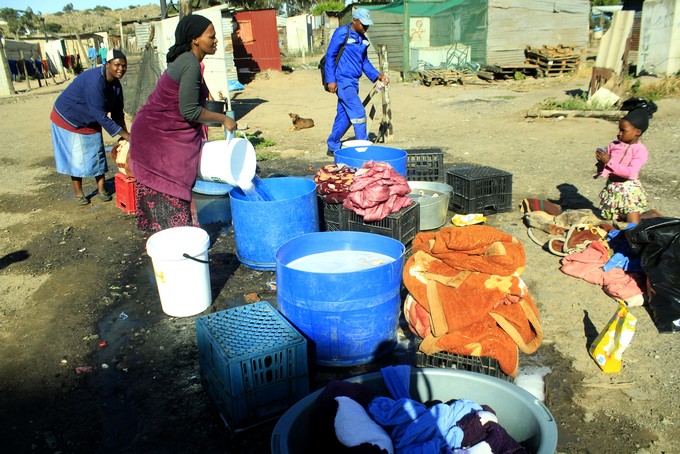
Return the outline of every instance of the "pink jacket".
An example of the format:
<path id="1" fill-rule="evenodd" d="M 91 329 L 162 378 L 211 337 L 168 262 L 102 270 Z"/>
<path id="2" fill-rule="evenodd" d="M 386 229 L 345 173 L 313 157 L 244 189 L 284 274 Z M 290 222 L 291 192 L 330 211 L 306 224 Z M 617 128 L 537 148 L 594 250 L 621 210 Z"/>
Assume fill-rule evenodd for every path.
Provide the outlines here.
<path id="1" fill-rule="evenodd" d="M 610 156 L 610 161 L 605 165 L 603 171 L 597 176 L 606 177 L 613 175 L 632 180 L 638 179 L 639 172 L 646 162 L 648 158 L 648 151 L 646 147 L 643 143 L 639 142 L 630 145 L 619 141 L 614 141 L 608 146 L 607 151 Z"/>

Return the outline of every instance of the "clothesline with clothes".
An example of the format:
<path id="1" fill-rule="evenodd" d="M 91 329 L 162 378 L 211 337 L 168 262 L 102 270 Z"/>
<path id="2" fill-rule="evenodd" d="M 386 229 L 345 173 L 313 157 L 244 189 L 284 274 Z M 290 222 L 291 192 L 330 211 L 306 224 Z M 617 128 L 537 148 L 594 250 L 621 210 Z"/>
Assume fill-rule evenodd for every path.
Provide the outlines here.
<path id="1" fill-rule="evenodd" d="M 49 59 L 26 59 L 22 60 L 8 60 L 8 63 L 13 81 L 15 81 L 20 77 L 26 77 L 26 76 L 39 79 L 43 79 L 51 76 L 55 74 L 54 70 Z"/>

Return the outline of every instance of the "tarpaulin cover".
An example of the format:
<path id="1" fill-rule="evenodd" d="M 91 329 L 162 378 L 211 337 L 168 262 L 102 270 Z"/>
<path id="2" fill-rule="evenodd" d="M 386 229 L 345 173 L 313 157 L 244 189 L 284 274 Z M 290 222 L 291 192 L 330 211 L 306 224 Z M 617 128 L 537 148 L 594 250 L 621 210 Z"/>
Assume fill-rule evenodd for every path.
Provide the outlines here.
<path id="1" fill-rule="evenodd" d="M 651 288 L 650 308 L 653 320 L 660 333 L 677 332 L 680 328 L 672 322 L 680 319 L 680 219 L 663 217 L 648 219 L 642 219 L 636 227 L 625 231 L 626 238 L 635 252 L 640 256 L 642 269 L 647 275 Z"/>

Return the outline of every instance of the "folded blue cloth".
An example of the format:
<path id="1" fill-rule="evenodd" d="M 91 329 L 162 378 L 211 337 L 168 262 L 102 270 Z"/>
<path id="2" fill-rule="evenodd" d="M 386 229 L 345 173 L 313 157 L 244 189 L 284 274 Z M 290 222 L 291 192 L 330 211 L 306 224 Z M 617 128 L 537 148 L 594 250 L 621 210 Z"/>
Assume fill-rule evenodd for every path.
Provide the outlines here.
<path id="1" fill-rule="evenodd" d="M 387 366 L 381 369 L 381 373 L 383 377 L 383 380 L 391 396 L 395 399 L 410 398 L 410 379 L 411 367 L 406 365 L 400 365 L 398 366 Z"/>
<path id="2" fill-rule="evenodd" d="M 468 414 L 477 411 L 481 411 L 482 407 L 474 402 L 466 400 L 458 400 L 448 404 L 438 404 L 428 408 L 423 404 L 408 398 L 394 399 L 386 397 L 376 397 L 369 405 L 368 411 L 372 418 L 389 431 L 397 452 L 410 453 L 440 452 L 449 448 L 460 448 L 464 434 L 461 428 L 457 426 L 458 421 Z"/>
<path id="3" fill-rule="evenodd" d="M 642 270 L 639 258 L 626 239 L 625 235 L 621 234 L 622 230 L 611 230 L 606 237 L 610 248 L 615 252 L 607 263 L 602 267 L 605 272 L 609 271 L 615 268 L 620 268 L 625 271 L 634 272 L 641 272 Z M 626 230 L 635 226 L 637 224 L 631 223 L 627 226 Z"/>

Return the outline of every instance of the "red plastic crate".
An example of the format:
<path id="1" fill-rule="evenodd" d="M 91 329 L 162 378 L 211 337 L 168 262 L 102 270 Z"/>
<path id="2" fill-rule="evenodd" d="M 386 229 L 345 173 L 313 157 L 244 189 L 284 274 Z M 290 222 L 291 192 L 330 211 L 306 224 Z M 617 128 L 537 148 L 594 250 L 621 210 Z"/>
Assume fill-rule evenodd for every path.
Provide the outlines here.
<path id="1" fill-rule="evenodd" d="M 122 210 L 127 214 L 134 214 L 136 211 L 135 187 L 136 179 L 120 172 L 115 175 L 115 184 L 116 206 Z"/>

